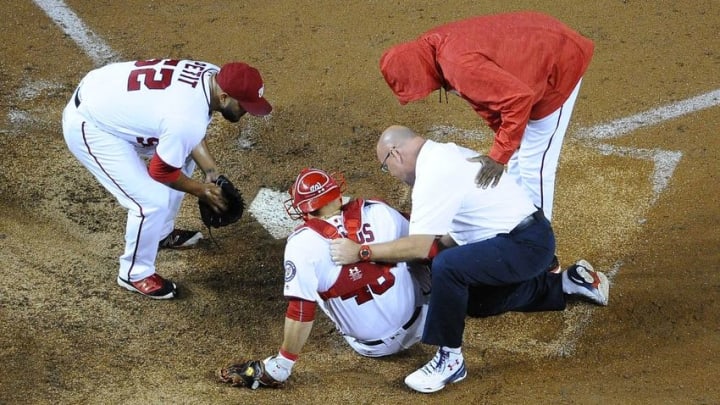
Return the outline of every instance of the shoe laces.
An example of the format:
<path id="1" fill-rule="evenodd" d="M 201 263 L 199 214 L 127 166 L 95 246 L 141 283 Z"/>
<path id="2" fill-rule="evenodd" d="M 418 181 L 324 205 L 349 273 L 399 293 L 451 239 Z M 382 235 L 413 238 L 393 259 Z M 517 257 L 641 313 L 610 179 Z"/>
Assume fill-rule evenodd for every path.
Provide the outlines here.
<path id="1" fill-rule="evenodd" d="M 426 364 L 422 369 L 425 374 L 428 375 L 435 373 L 441 373 L 448 361 L 450 356 L 450 353 L 439 348 L 438 351 L 431 361 Z"/>

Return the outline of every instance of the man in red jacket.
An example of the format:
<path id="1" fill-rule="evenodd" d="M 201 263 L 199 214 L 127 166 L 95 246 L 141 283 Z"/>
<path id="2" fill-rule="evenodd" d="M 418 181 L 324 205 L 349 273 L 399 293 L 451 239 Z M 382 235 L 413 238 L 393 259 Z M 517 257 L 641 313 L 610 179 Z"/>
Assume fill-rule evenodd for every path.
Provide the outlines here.
<path id="1" fill-rule="evenodd" d="M 443 89 L 466 100 L 495 133 L 493 145 L 487 154 L 471 158 L 483 164 L 476 177 L 478 187 L 496 186 L 505 169 L 529 192 L 534 204 L 543 210 L 547 220 L 552 218 L 555 175 L 561 147 L 583 76 L 592 58 L 594 47 L 592 42 L 550 16 L 532 12 L 518 12 L 470 18 L 433 28 L 412 41 L 391 47 L 381 56 L 380 69 L 388 85 L 402 104 L 422 99 L 437 89 Z"/>

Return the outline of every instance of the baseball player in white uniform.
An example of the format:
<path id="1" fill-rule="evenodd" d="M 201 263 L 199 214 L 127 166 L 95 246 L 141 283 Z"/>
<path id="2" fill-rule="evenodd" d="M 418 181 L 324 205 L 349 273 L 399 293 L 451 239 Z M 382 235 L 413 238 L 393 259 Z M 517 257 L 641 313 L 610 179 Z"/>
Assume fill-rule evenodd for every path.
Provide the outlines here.
<path id="1" fill-rule="evenodd" d="M 349 345 L 362 356 L 377 357 L 394 354 L 420 341 L 425 318 L 429 288 L 429 272 L 426 266 L 413 266 L 411 270 L 405 262 L 391 264 L 368 261 L 347 266 L 335 265 L 329 255 L 330 240 L 337 238 L 348 238 L 363 243 L 390 241 L 408 234 L 408 221 L 402 214 L 381 201 L 354 199 L 343 205 L 342 201 L 343 179 L 337 180 L 322 170 L 309 168 L 302 171 L 297 177 L 290 191 L 291 198 L 286 202 L 286 208 L 291 217 L 304 219 L 304 223 L 288 237 L 284 255 L 285 277 L 284 295 L 289 301 L 286 313 L 283 342 L 277 355 L 264 359 L 266 372 L 280 383 L 289 377 L 293 366 L 311 331 L 317 306 L 332 320 Z"/>
<path id="2" fill-rule="evenodd" d="M 220 67 L 210 63 L 191 60 L 155 59 L 110 64 L 89 72 L 81 81 L 64 110 L 62 121 L 64 137 L 70 151 L 118 201 L 128 211 L 124 252 L 121 257 L 117 283 L 127 289 L 155 299 L 168 299 L 177 296 L 177 285 L 157 274 L 155 264 L 158 248 L 187 248 L 195 245 L 202 236 L 200 232 L 175 229 L 174 221 L 186 192 L 192 194 L 220 212 L 226 208 L 220 188 L 211 183 L 218 177 L 217 166 L 205 143 L 206 131 L 215 110 L 232 122 L 237 122 L 247 112 L 258 117 L 271 113 L 272 107 L 263 96 L 264 87 L 259 71 L 245 63 L 233 62 Z M 204 183 L 191 178 L 197 164 L 204 173 Z"/>

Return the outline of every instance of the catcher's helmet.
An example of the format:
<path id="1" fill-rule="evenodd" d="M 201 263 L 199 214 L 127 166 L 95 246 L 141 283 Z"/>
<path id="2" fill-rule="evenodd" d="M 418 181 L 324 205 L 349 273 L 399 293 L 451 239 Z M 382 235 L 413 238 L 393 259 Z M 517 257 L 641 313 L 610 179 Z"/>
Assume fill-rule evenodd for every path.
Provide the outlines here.
<path id="1" fill-rule="evenodd" d="M 305 217 L 305 215 L 321 208 L 331 202 L 342 196 L 345 185 L 344 179 L 342 175 L 332 175 L 320 169 L 306 168 L 300 172 L 289 191 L 290 199 L 285 201 L 285 207 L 289 216 L 294 219 L 299 219 Z"/>

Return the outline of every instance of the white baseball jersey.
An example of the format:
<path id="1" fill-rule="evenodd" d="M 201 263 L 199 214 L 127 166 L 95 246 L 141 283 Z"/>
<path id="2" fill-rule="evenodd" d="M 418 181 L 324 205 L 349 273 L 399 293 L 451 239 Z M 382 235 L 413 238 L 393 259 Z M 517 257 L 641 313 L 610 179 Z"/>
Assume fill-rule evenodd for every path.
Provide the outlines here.
<path id="1" fill-rule="evenodd" d="M 497 186 L 483 189 L 476 186 L 475 177 L 480 167 L 480 163 L 468 162 L 467 158 L 477 156 L 476 152 L 452 143 L 438 143 L 427 139 L 419 153 L 416 164 L 416 178 L 412 193 L 412 210 L 409 233 L 423 235 L 441 235 L 448 234 L 460 245 L 481 241 L 512 230 L 523 219 L 537 210 L 527 193 L 509 173 L 504 173 Z"/>
<path id="2" fill-rule="evenodd" d="M 165 163 L 176 168 L 182 167 L 191 150 L 201 142 L 204 137 L 211 118 L 209 106 L 210 101 L 209 80 L 210 74 L 220 71 L 216 65 L 198 61 L 165 59 L 145 61 L 114 63 L 89 72 L 79 85 L 79 98 L 82 102 L 77 111 L 102 131 L 121 138 L 133 144 L 151 149 L 157 145 L 156 152 Z"/>
<path id="3" fill-rule="evenodd" d="M 284 295 L 317 302 L 344 335 L 365 341 L 388 338 L 410 320 L 419 304 L 418 290 L 404 262 L 381 273 L 365 266 L 373 263 L 359 263 L 347 266 L 336 265 L 332 262 L 329 250 L 329 240 L 310 228 L 304 226 L 289 236 L 285 250 L 285 280 Z M 367 200 L 362 209 L 361 226 L 357 236 L 361 243 L 369 244 L 394 240 L 408 235 L 408 222 L 401 214 L 384 203 Z M 326 220 L 338 229 L 343 236 L 347 234 L 340 214 Z M 319 295 L 333 288 L 347 292 L 342 296 L 323 300 Z"/>

